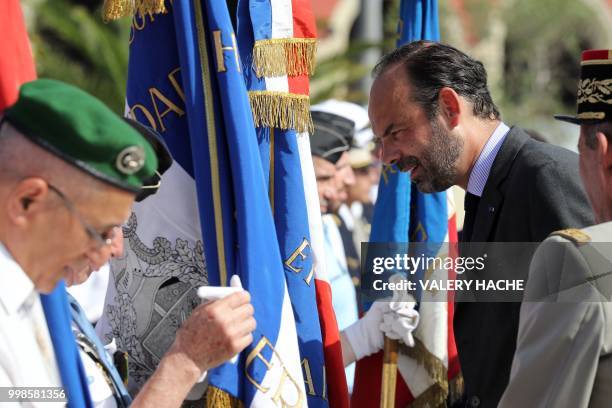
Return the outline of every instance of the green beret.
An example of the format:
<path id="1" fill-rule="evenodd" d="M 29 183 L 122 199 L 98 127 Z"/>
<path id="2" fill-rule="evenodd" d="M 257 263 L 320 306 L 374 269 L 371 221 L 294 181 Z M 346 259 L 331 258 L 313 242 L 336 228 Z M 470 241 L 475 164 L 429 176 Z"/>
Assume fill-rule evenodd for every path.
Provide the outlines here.
<path id="1" fill-rule="evenodd" d="M 73 86 L 59 81 L 47 79 L 40 79 L 26 83 L 21 86 L 17 102 L 5 111 L 4 119 L 30 140 L 55 155 L 93 176 L 107 183 L 125 190 L 137 193 L 144 181 L 153 176 L 158 166 L 156 155 L 151 145 L 131 126 L 96 98 Z"/>

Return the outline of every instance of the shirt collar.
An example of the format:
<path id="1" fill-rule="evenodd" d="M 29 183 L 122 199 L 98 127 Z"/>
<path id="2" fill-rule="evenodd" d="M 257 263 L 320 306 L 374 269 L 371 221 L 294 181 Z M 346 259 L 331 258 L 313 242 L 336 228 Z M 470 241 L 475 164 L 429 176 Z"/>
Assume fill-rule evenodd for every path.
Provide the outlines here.
<path id="1" fill-rule="evenodd" d="M 34 292 L 34 284 L 4 246 L 0 242 L 0 304 L 4 309 L 7 314 L 14 314 L 30 299 Z"/>
<path id="2" fill-rule="evenodd" d="M 487 141 L 480 154 L 474 166 L 470 175 L 467 187 L 467 192 L 475 195 L 481 197 L 494 161 L 505 138 L 510 129 L 507 125 L 501 122 Z"/>

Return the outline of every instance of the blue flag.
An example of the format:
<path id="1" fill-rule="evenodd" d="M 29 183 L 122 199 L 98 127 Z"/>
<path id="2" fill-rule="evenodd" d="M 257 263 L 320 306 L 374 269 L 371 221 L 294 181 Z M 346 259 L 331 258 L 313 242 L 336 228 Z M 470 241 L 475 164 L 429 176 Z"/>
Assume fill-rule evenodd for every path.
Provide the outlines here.
<path id="1" fill-rule="evenodd" d="M 401 173 L 394 167 L 385 166 L 381 178 L 372 226 L 371 242 L 401 243 L 393 246 L 399 251 L 406 251 L 411 243 L 419 243 L 418 250 L 426 256 L 438 256 L 442 243 L 447 240 L 448 224 L 447 191 L 430 194 L 420 193 L 414 184 L 411 184 L 407 173 Z M 421 318 L 421 322 L 413 334 L 421 345 L 420 356 L 416 358 L 408 356 L 398 364 L 406 364 L 406 360 L 412 362 L 411 368 L 404 367 L 404 372 L 408 371 L 412 374 L 406 378 L 398 374 L 395 401 L 397 406 L 409 406 L 416 400 L 423 404 L 437 405 L 439 401 L 446 401 L 446 396 L 443 390 L 448 388 L 447 378 L 434 378 L 417 362 L 421 359 L 435 358 L 441 361 L 448 361 L 447 336 L 448 314 L 447 304 L 439 301 L 428 301 L 418 305 Z M 402 0 L 400 6 L 400 20 L 398 26 L 398 46 L 417 40 L 439 41 L 437 0 Z M 355 388 L 351 404 L 357 408 L 374 406 L 380 399 L 380 388 L 373 390 L 369 385 L 368 374 L 380 369 L 382 362 L 382 353 L 375 358 L 369 358 L 358 362 Z M 421 269 L 415 272 L 415 279 L 422 279 L 427 271 Z M 417 292 L 417 301 L 426 294 Z M 423 390 L 423 384 L 434 384 Z M 440 341 L 443 335 L 447 341 Z"/>
<path id="2" fill-rule="evenodd" d="M 428 243 L 419 247 L 426 250 L 426 256 L 437 256 L 441 246 L 446 238 L 448 227 L 447 193 L 443 192 L 428 194 L 419 192 L 413 184 L 411 194 L 410 225 L 408 238 L 410 242 Z M 402 0 L 400 7 L 400 18 L 398 30 L 399 34 L 398 46 L 417 40 L 424 40 L 439 41 L 440 37 L 439 30 L 437 0 Z M 417 273 L 422 277 L 425 271 L 421 270 Z"/>
<path id="3" fill-rule="evenodd" d="M 267 178 L 262 162 L 247 92 L 240 49 L 225 2 L 194 0 L 167 4 L 168 14 L 142 17 L 136 17 L 131 41 L 127 101 L 130 114 L 161 132 L 178 164 L 193 181 L 197 197 L 197 211 L 204 245 L 209 285 L 226 285 L 233 274 L 239 274 L 245 289 L 251 293 L 257 324 L 253 344 L 246 349 L 236 363 L 227 363 L 209 372 L 209 403 L 228 395 L 240 400 L 247 406 L 268 406 L 274 402 L 291 404 L 302 403 L 306 400 L 297 343 L 294 317 L 289 299 L 267 187 Z"/>
<path id="4" fill-rule="evenodd" d="M 311 407 L 328 407 L 326 391 L 324 351 L 315 290 L 315 275 L 299 148 L 296 131 L 276 128 L 257 127 L 257 134 L 264 175 L 268 187 L 281 256 L 286 279 L 288 292 L 295 318 L 300 356 L 307 394 L 307 404 Z M 243 63 L 244 74 L 248 90 L 260 93 L 281 93 L 288 94 L 288 77 L 278 77 L 272 78 L 258 77 L 253 67 L 253 47 L 257 38 L 272 39 L 273 12 L 271 3 L 245 0 L 239 0 L 237 15 L 237 35 Z M 282 21 L 292 25 L 293 21 Z"/>
<path id="5" fill-rule="evenodd" d="M 89 386 L 76 343 L 71 327 L 71 318 L 68 300 L 64 281 L 60 281 L 54 290 L 49 294 L 40 296 L 56 358 L 62 383 L 68 403 L 69 408 L 93 407 L 89 392 Z"/>
<path id="6" fill-rule="evenodd" d="M 411 185 L 409 174 L 399 172 L 395 166 L 385 166 L 381 177 L 377 201 L 375 205 L 370 242 L 431 242 L 431 246 L 427 245 L 427 255 L 436 256 L 440 248 L 439 244 L 445 241 L 448 225 L 447 193 L 443 192 L 428 194 L 419 192 L 415 185 Z M 436 0 L 402 0 L 400 6 L 400 20 L 398 26 L 398 46 L 417 40 L 426 40 L 439 41 L 438 9 Z"/>

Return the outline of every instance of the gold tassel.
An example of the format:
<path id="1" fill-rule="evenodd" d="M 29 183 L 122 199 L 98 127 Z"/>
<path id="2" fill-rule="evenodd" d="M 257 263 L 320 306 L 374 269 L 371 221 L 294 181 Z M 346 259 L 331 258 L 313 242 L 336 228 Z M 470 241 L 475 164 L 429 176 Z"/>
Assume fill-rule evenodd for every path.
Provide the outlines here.
<path id="1" fill-rule="evenodd" d="M 464 381 L 461 371 L 450 381 L 449 388 L 449 398 L 451 405 L 460 399 L 464 393 Z"/>
<path id="2" fill-rule="evenodd" d="M 207 390 L 206 398 L 206 402 L 207 408 L 244 408 L 244 407 L 241 401 L 222 390 L 214 386 L 208 385 Z"/>
<path id="3" fill-rule="evenodd" d="M 259 40 L 255 42 L 253 53 L 253 67 L 258 77 L 272 77 L 286 75 L 290 76 L 313 75 L 315 67 L 316 38 L 280 38 L 276 39 Z"/>
<path id="4" fill-rule="evenodd" d="M 166 13 L 167 11 L 165 4 L 165 0 L 105 0 L 103 8 L 103 20 L 106 22 L 118 19 L 124 17 L 133 17 L 137 12 L 141 18 L 146 14 L 155 14 Z"/>
<path id="5" fill-rule="evenodd" d="M 312 133 L 313 129 L 312 119 L 310 113 L 310 100 L 308 96 L 275 91 L 250 91 L 249 95 L 254 121 L 256 127 L 264 127 L 285 129 L 295 129 L 298 133 L 307 132 Z"/>
<path id="6" fill-rule="evenodd" d="M 421 340 L 415 338 L 415 347 L 409 347 L 400 342 L 400 352 L 414 359 L 418 364 L 423 365 L 425 369 L 435 382 L 431 387 L 421 394 L 410 404 L 410 408 L 421 408 L 446 407 L 447 395 L 451 404 L 462 397 L 464 390 L 464 382 L 461 372 L 450 381 L 448 379 L 448 372 L 442 361 L 428 351 Z"/>
<path id="7" fill-rule="evenodd" d="M 103 7 L 103 20 L 106 22 L 114 20 L 127 16 L 133 16 L 135 9 L 135 0 L 105 0 Z"/>
<path id="8" fill-rule="evenodd" d="M 401 343 L 399 349 L 401 353 L 415 360 L 418 364 L 423 365 L 425 369 L 433 380 L 438 383 L 447 383 L 447 369 L 441 361 L 427 349 L 421 340 L 415 338 L 415 343 L 414 347 L 409 347 Z"/>
<path id="9" fill-rule="evenodd" d="M 409 408 L 442 408 L 446 407 L 446 398 L 448 390 L 446 387 L 446 389 L 440 384 L 436 383 L 431 386 L 417 397 L 415 399 L 410 405 L 409 403 Z"/>

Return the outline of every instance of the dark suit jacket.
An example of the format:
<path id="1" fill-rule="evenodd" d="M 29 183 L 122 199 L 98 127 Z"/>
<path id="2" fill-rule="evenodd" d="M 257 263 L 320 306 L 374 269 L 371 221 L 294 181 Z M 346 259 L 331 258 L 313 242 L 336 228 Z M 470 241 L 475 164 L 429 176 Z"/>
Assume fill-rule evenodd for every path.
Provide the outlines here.
<path id="1" fill-rule="evenodd" d="M 472 235 L 471 242 L 489 242 L 483 246 L 492 247 L 492 242 L 541 242 L 553 231 L 572 227 L 579 228 L 593 224 L 593 215 L 579 176 L 578 155 L 565 149 L 533 140 L 521 128 L 513 127 L 506 137 L 495 160 L 478 206 Z M 489 303 L 457 303 L 454 319 L 455 336 L 465 385 L 466 406 L 496 407 L 508 383 L 518 330 L 520 303 Z M 498 272 L 485 269 L 495 265 L 516 266 L 516 254 L 511 251 L 504 252 L 496 251 L 496 259 L 488 259 L 484 270 L 479 273 L 479 279 L 491 279 Z M 512 269 L 513 279 L 528 279 L 528 264 Z"/>

